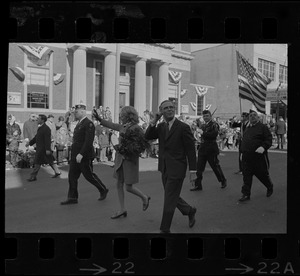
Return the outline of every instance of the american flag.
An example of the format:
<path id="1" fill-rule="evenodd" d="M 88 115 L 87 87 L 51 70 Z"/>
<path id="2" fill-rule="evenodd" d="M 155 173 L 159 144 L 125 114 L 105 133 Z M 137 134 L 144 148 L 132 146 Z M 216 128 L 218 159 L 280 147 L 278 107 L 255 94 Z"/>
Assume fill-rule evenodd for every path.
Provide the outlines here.
<path id="1" fill-rule="evenodd" d="M 264 113 L 266 112 L 265 108 L 265 104 L 267 85 L 272 81 L 270 79 L 257 70 L 236 50 L 237 56 L 237 67 L 239 86 L 239 97 L 248 100 L 252 102 L 259 112 Z"/>

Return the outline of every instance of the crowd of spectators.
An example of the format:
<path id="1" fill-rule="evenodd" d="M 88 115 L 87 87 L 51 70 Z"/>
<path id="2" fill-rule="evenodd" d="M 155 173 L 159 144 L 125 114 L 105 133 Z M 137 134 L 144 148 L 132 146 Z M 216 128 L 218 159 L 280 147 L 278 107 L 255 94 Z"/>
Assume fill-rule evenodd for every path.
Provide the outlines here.
<path id="1" fill-rule="evenodd" d="M 32 113 L 24 124 L 22 132 L 20 127 L 16 122 L 16 118 L 11 114 L 9 114 L 6 130 L 6 143 L 10 164 L 14 167 L 32 167 L 34 158 L 34 146 L 30 146 L 24 151 L 19 149 L 19 144 L 23 142 L 28 142 L 34 137 L 37 132 L 38 126 L 36 114 Z M 46 123 L 51 130 L 51 148 L 57 163 L 69 162 L 73 133 L 77 123 L 74 116 L 74 107 L 69 109 L 64 116 L 59 116 L 56 123 L 55 115 L 49 114 Z M 99 122 L 92 117 L 95 127 L 95 136 L 94 140 L 95 156 L 94 162 L 105 162 L 110 161 L 114 162 L 116 152 L 115 147 L 118 143 L 118 139 L 119 133 L 101 126 Z M 238 121 L 238 117 L 234 116 L 228 120 L 222 120 L 218 117 L 213 119 L 218 123 L 220 128 L 217 142 L 220 150 L 237 150 L 241 135 L 239 127 L 232 127 L 233 123 Z M 275 118 L 268 118 L 266 122 L 273 136 L 273 145 L 277 144 L 278 149 L 280 145 L 282 149 L 286 142 L 287 124 L 281 116 L 277 123 Z M 193 119 L 181 113 L 178 119 L 188 124 L 191 129 L 195 139 L 195 146 L 197 150 L 201 140 L 200 128 L 204 121 L 200 115 L 198 119 Z M 149 141 L 151 147 L 142 154 L 140 158 L 158 158 L 158 140 Z M 150 122 L 153 118 L 153 113 L 146 109 L 139 118 L 141 127 L 145 132 L 148 127 Z M 111 111 L 109 107 L 104 108 L 100 105 L 98 108 L 94 107 L 101 118 L 112 121 Z"/>

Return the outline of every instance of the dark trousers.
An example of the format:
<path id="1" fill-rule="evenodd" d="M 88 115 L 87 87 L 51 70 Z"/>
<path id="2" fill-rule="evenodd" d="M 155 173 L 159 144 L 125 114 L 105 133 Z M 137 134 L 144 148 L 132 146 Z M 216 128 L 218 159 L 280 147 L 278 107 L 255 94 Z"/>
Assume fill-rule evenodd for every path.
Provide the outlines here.
<path id="1" fill-rule="evenodd" d="M 167 172 L 166 172 L 162 174 L 162 180 L 165 192 L 164 195 L 164 203 L 162 219 L 160 229 L 162 231 L 169 231 L 170 229 L 172 220 L 174 215 L 175 210 L 176 206 L 182 214 L 187 216 L 190 212 L 192 207 L 187 203 L 180 197 L 180 193 L 182 188 L 183 180 L 185 179 L 179 179 L 169 178 Z"/>
<path id="2" fill-rule="evenodd" d="M 198 152 L 197 169 L 197 178 L 195 182 L 195 186 L 197 187 L 201 187 L 202 185 L 203 172 L 204 172 L 207 160 L 213 170 L 219 182 L 227 181 L 222 171 L 218 158 L 218 154 L 204 154 L 200 152 Z"/>
<path id="3" fill-rule="evenodd" d="M 238 158 L 239 167 L 239 171 L 242 172 L 242 167 L 243 169 L 242 165 L 241 154 L 242 156 L 241 147 L 241 140 L 239 143 L 239 150 L 238 154 L 239 152 L 238 156 L 239 160 Z"/>
<path id="4" fill-rule="evenodd" d="M 105 185 L 103 183 L 93 171 L 92 163 L 92 159 L 85 159 L 83 158 L 80 163 L 76 163 L 76 159 L 71 159 L 69 171 L 68 176 L 69 181 L 69 185 L 68 198 L 71 199 L 78 199 L 78 180 L 81 174 L 81 172 L 87 181 L 88 181 L 97 188 L 100 193 L 104 192 L 106 189 Z"/>
<path id="5" fill-rule="evenodd" d="M 256 153 L 252 152 L 250 153 L 244 152 L 242 157 L 243 171 L 243 181 L 244 183 L 242 187 L 242 194 L 247 195 L 245 196 L 250 196 L 251 192 L 251 188 L 252 184 L 253 176 L 254 175 L 258 178 L 267 189 L 273 188 L 273 184 L 270 177 L 269 172 L 269 163 L 268 156 L 265 154 Z"/>
<path id="6" fill-rule="evenodd" d="M 34 164 L 34 166 L 33 170 L 30 175 L 30 178 L 36 178 L 37 175 L 40 169 L 41 165 L 42 164 Z M 49 164 L 54 171 L 55 171 L 54 166 L 53 168 L 53 164 Z"/>
<path id="7" fill-rule="evenodd" d="M 278 149 L 280 144 L 281 145 L 281 149 L 283 149 L 284 141 L 284 134 L 277 134 L 277 145 L 278 143 L 277 147 Z"/>

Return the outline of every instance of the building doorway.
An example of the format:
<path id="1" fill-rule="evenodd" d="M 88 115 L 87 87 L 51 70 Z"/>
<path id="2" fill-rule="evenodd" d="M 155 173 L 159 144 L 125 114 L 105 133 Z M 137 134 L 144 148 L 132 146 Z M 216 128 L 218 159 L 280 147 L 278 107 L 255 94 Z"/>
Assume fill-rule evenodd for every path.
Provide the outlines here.
<path id="1" fill-rule="evenodd" d="M 126 104 L 126 93 L 124 93 L 120 92 L 119 95 L 119 103 L 120 111 Z"/>

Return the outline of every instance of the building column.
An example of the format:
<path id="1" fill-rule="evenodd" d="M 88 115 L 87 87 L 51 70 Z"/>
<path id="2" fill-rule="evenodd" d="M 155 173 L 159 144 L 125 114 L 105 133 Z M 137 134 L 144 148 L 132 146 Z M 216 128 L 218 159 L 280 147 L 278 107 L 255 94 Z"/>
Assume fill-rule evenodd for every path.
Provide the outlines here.
<path id="1" fill-rule="evenodd" d="M 135 108 L 138 112 L 139 116 L 142 116 L 144 111 L 146 110 L 146 59 L 142 58 L 141 58 L 136 61 L 135 70 L 135 81 L 134 102 L 134 106 Z"/>
<path id="2" fill-rule="evenodd" d="M 152 78 L 152 95 L 149 96 L 153 98 L 152 99 L 150 107 L 150 111 L 154 112 L 154 113 L 158 111 L 158 105 L 159 107 L 158 98 L 158 65 L 155 63 L 153 62 L 151 63 L 150 74 Z"/>
<path id="3" fill-rule="evenodd" d="M 159 71 L 158 90 L 158 104 L 160 105 L 161 102 L 168 99 L 168 92 L 169 86 L 168 88 L 169 83 L 168 74 L 169 69 L 169 65 L 168 63 L 164 63 L 159 66 Z"/>
<path id="4" fill-rule="evenodd" d="M 115 95 L 116 91 L 115 87 L 116 63 L 116 54 L 111 52 L 106 57 L 105 55 L 104 64 L 104 87 L 103 104 L 103 108 L 109 107 L 110 108 L 113 121 L 114 123 L 115 105 Z"/>
<path id="5" fill-rule="evenodd" d="M 72 106 L 73 106 L 81 102 L 84 104 L 87 104 L 86 101 L 86 51 L 85 47 L 79 46 L 74 48 L 73 59 L 73 73 L 72 94 Z"/>

